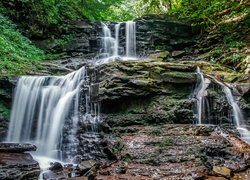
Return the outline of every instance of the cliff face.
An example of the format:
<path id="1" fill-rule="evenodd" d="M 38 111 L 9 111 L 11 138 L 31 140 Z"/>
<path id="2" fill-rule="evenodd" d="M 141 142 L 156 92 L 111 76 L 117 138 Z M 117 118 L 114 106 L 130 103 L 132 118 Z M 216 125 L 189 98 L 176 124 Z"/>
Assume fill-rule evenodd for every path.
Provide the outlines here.
<path id="1" fill-rule="evenodd" d="M 191 52 L 190 46 L 194 45 L 199 36 L 200 32 L 199 27 L 192 27 L 190 22 L 187 20 L 178 20 L 172 17 L 164 16 L 155 16 L 146 16 L 136 20 L 136 41 L 137 57 L 144 57 L 156 52 L 157 51 L 168 51 L 165 56 L 172 57 L 177 57 L 186 55 Z M 53 38 L 34 41 L 37 46 L 51 53 L 58 53 L 62 55 L 62 59 L 49 61 L 45 64 L 51 72 L 49 73 L 62 73 L 62 71 L 73 70 L 79 69 L 88 60 L 92 59 L 100 53 L 102 36 L 102 24 L 98 22 L 90 22 L 86 20 L 78 22 L 71 26 L 65 34 L 59 34 Z M 125 23 L 121 23 L 119 33 L 119 44 L 121 51 L 125 53 L 126 49 L 126 40 Z M 115 32 L 114 23 L 108 21 L 107 23 L 111 30 L 114 37 Z M 58 65 L 51 67 L 51 63 Z M 63 37 L 61 38 L 55 38 L 57 37 Z"/>

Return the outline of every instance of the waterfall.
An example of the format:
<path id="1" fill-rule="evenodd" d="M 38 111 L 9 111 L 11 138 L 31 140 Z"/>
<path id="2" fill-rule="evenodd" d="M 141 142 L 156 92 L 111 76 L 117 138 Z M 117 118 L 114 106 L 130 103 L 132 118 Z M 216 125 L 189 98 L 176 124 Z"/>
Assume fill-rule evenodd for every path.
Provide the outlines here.
<path id="1" fill-rule="evenodd" d="M 250 132 L 246 127 L 243 114 L 232 93 L 230 88 L 226 85 L 212 76 L 206 74 L 207 78 L 205 78 L 203 73 L 201 72 L 199 67 L 197 67 L 197 74 L 199 78 L 198 84 L 194 92 L 196 96 L 196 100 L 197 122 L 199 124 L 205 124 L 206 122 L 206 111 L 209 112 L 209 103 L 205 103 L 206 98 L 207 94 L 207 89 L 211 81 L 210 82 L 209 78 L 214 80 L 221 88 L 226 97 L 228 102 L 231 107 L 232 114 L 231 112 L 230 114 L 230 118 L 232 118 L 235 125 L 240 134 L 242 139 L 246 141 L 248 143 L 250 143 Z M 210 113 L 207 114 L 210 115 Z"/>
<path id="2" fill-rule="evenodd" d="M 100 53 L 95 59 L 94 65 L 98 65 L 114 61 L 119 59 L 120 60 L 125 60 L 136 59 L 136 23 L 132 21 L 127 21 L 129 22 L 122 23 L 118 23 L 114 25 L 114 34 L 112 37 L 112 32 L 108 25 L 104 23 L 102 23 L 102 29 L 101 46 Z M 120 39 L 120 35 L 122 35 L 122 33 L 120 33 L 122 28 L 121 27 L 122 24 L 125 24 L 125 38 L 121 38 Z M 125 43 L 124 41 L 120 47 L 120 40 L 123 41 L 123 39 L 125 39 Z M 126 51 L 123 49 L 127 49 L 125 54 L 122 52 Z M 109 25 L 110 26 L 113 24 Z"/>
<path id="3" fill-rule="evenodd" d="M 126 56 L 129 57 L 136 57 L 136 23 L 132 21 L 128 21 L 127 23 L 126 21 Z"/>
<path id="4" fill-rule="evenodd" d="M 7 139 L 10 142 L 26 142 L 35 143 L 38 148 L 37 155 L 58 159 L 62 159 L 62 154 L 73 154 L 77 152 L 78 142 L 76 136 L 79 118 L 79 109 L 80 93 L 85 92 L 85 98 L 83 95 L 86 105 L 85 106 L 86 111 L 85 118 L 90 114 L 91 109 L 89 101 L 89 91 L 86 68 L 82 66 L 82 68 L 65 76 L 44 76 L 40 77 L 34 76 L 22 76 L 18 81 L 15 93 L 11 117 Z M 63 129 L 67 121 L 69 128 L 69 132 L 67 132 L 67 139 L 68 143 L 67 147 L 61 148 L 66 143 L 63 143 Z M 95 122 L 98 115 L 97 108 L 96 107 L 94 120 Z M 68 152 L 63 152 L 65 148 Z"/>
<path id="5" fill-rule="evenodd" d="M 105 58 L 114 56 L 114 55 L 115 49 L 114 51 L 115 45 L 115 39 L 111 36 L 111 32 L 107 25 L 103 23 L 102 24 L 103 35 L 102 40 L 102 53 Z"/>
<path id="6" fill-rule="evenodd" d="M 120 23 L 119 23 L 115 25 L 115 41 L 114 54 L 115 56 L 119 56 L 119 35 L 120 27 Z"/>
<path id="7" fill-rule="evenodd" d="M 240 134 L 242 139 L 246 141 L 248 143 L 250 143 L 250 131 L 246 128 L 246 124 L 245 123 L 243 114 L 237 102 L 234 97 L 230 88 L 223 83 L 216 79 L 216 78 L 209 76 L 210 77 L 214 79 L 216 83 L 217 83 L 221 86 L 224 93 L 225 94 L 228 101 L 232 109 L 233 120 L 235 125 L 238 130 Z"/>
<path id="8" fill-rule="evenodd" d="M 195 92 L 197 101 L 197 116 L 198 124 L 202 124 L 204 122 L 205 116 L 205 96 L 207 96 L 207 92 L 206 90 L 210 83 L 210 81 L 209 79 L 204 77 L 203 73 L 201 72 L 199 67 L 197 67 L 197 74 L 199 78 L 199 82 L 197 87 L 196 88 Z"/>

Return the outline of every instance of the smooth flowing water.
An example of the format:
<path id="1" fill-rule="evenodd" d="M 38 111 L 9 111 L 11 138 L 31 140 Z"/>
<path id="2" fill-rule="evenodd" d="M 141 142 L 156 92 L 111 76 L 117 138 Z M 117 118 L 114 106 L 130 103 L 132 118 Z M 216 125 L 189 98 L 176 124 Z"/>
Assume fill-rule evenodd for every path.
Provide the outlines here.
<path id="1" fill-rule="evenodd" d="M 210 77 L 214 79 L 216 83 L 218 83 L 221 87 L 232 109 L 233 120 L 235 125 L 239 132 L 243 140 L 244 140 L 248 143 L 250 143 L 250 132 L 247 128 L 245 122 L 243 114 L 235 98 L 232 93 L 231 89 L 226 85 L 220 81 L 213 77 L 209 76 Z"/>
<path id="2" fill-rule="evenodd" d="M 102 55 L 105 59 L 106 58 L 114 56 L 116 50 L 115 49 L 116 47 L 115 46 L 116 42 L 115 37 L 114 39 L 111 35 L 111 31 L 106 24 L 102 23 L 103 36 L 102 39 Z"/>
<path id="3" fill-rule="evenodd" d="M 109 26 L 113 26 L 113 24 L 109 25 L 102 23 L 102 29 L 101 46 L 100 53 L 95 59 L 94 65 L 98 65 L 110 62 L 117 60 L 127 60 L 136 59 L 136 22 L 130 21 L 123 23 L 118 23 L 114 25 L 114 32 L 112 36 L 112 30 L 111 32 L 112 27 L 109 28 Z M 121 38 L 120 36 L 122 35 L 121 30 L 121 25 L 122 25 L 125 24 L 125 38 Z M 122 43 L 119 42 L 125 39 L 125 41 L 123 44 L 125 44 L 125 47 L 119 45 Z"/>
<path id="4" fill-rule="evenodd" d="M 206 90 L 210 83 L 210 81 L 209 79 L 204 77 L 203 73 L 201 72 L 199 67 L 197 67 L 197 74 L 199 78 L 199 82 L 197 87 L 196 88 L 195 92 L 197 100 L 197 122 L 198 124 L 202 124 L 204 122 L 205 116 L 205 110 L 206 106 L 205 102 L 205 98 L 207 95 L 207 90 Z"/>
<path id="5" fill-rule="evenodd" d="M 120 27 L 121 23 L 119 23 L 115 25 L 115 43 L 114 52 L 114 56 L 119 56 L 119 37 Z"/>
<path id="6" fill-rule="evenodd" d="M 16 88 L 12 110 L 11 119 L 8 132 L 7 141 L 12 142 L 29 142 L 37 144 L 38 149 L 36 153 L 40 156 L 44 156 L 56 159 L 63 159 L 62 153 L 71 154 L 76 153 L 79 141 L 78 143 L 76 136 L 79 118 L 79 106 L 80 94 L 84 87 L 88 89 L 88 84 L 86 68 L 82 67 L 81 69 L 65 76 L 46 76 L 42 77 L 32 76 L 24 76 L 19 79 Z M 67 134 L 68 142 L 66 147 L 62 148 L 63 130 L 66 120 L 69 127 Z M 92 109 L 88 107 L 89 101 L 89 91 L 85 91 L 85 97 L 86 107 L 86 115 L 89 114 L 88 109 Z M 62 152 L 64 148 L 68 152 Z"/>
<path id="7" fill-rule="evenodd" d="M 126 21 L 126 57 L 136 57 L 136 23 L 132 21 L 128 21 L 127 23 Z"/>

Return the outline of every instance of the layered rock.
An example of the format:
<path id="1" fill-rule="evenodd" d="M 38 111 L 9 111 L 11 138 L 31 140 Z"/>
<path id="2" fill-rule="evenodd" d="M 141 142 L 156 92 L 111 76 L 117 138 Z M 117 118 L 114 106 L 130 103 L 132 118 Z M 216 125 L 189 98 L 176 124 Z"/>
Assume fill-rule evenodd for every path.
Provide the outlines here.
<path id="1" fill-rule="evenodd" d="M 92 86 L 91 91 L 91 95 L 92 101 L 100 101 L 102 105 L 102 118 L 114 123 L 119 126 L 134 123 L 144 124 L 146 122 L 193 123 L 192 103 L 189 99 L 189 96 L 196 81 L 195 66 L 191 65 L 183 64 L 166 63 L 161 61 L 146 60 L 144 61 L 123 61 L 102 65 L 90 70 Z"/>
<path id="2" fill-rule="evenodd" d="M 40 173 L 40 168 L 38 162 L 35 161 L 32 156 L 28 153 L 25 152 L 28 151 L 35 151 L 36 149 L 35 145 L 27 144 L 3 143 L 0 143 L 0 179 L 37 179 Z"/>
<path id="3" fill-rule="evenodd" d="M 226 131 L 222 129 L 218 131 L 218 128 L 214 126 L 196 126 L 194 125 L 166 124 L 164 125 L 146 125 L 148 126 L 133 125 L 122 128 L 113 128 L 113 133 L 117 134 L 117 143 L 113 146 L 114 152 L 118 156 L 118 161 L 103 165 L 99 171 L 96 179 L 114 179 L 118 178 L 127 179 L 149 179 L 193 179 L 237 179 L 241 177 L 248 179 L 249 177 L 249 158 L 248 154 L 249 146 L 233 135 L 224 136 Z"/>
<path id="4" fill-rule="evenodd" d="M 200 32 L 198 27 L 192 27 L 190 22 L 186 19 L 177 19 L 174 17 L 163 15 L 148 15 L 136 20 L 137 24 L 137 49 L 140 54 L 144 54 L 146 55 L 155 51 L 156 50 L 166 50 L 172 52 L 176 50 L 186 50 L 182 52 L 182 56 L 186 54 L 188 50 L 187 47 L 194 45 Z M 173 52 L 172 55 L 176 55 Z"/>

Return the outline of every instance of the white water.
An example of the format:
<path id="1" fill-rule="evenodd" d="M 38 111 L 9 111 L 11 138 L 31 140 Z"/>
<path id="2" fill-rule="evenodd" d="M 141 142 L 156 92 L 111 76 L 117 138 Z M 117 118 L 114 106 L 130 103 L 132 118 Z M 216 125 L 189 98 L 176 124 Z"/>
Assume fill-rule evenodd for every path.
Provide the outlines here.
<path id="1" fill-rule="evenodd" d="M 246 126 L 243 114 L 237 102 L 234 97 L 230 88 L 226 85 L 213 77 L 210 78 L 212 78 L 221 86 L 223 91 L 225 94 L 227 98 L 228 102 L 232 108 L 232 111 L 234 123 L 241 136 L 242 139 L 246 141 L 246 142 L 250 144 L 250 132 L 246 127 Z"/>
<path id="2" fill-rule="evenodd" d="M 120 23 L 119 23 L 115 25 L 115 43 L 114 52 L 114 56 L 119 56 L 119 37 L 120 27 Z"/>
<path id="3" fill-rule="evenodd" d="M 207 92 L 206 90 L 210 83 L 210 81 L 209 79 L 204 77 L 203 73 L 201 72 L 199 67 L 197 67 L 197 73 L 200 78 L 200 82 L 198 86 L 196 92 L 195 90 L 197 101 L 197 112 L 198 118 L 197 116 L 198 122 L 198 124 L 202 124 L 203 123 L 203 119 L 205 112 L 204 114 L 205 106 L 205 102 L 204 97 L 207 96 Z"/>
<path id="4" fill-rule="evenodd" d="M 71 145 L 69 149 L 71 151 L 76 151 L 77 143 L 75 135 L 77 131 L 79 104 L 81 87 L 86 83 L 86 69 L 84 67 L 76 71 L 65 76 L 40 77 L 32 76 L 26 76 L 20 77 L 16 88 L 12 110 L 11 119 L 8 132 L 7 141 L 12 142 L 26 142 L 35 143 L 38 148 L 36 154 L 56 159 L 62 159 L 60 144 L 62 144 L 62 132 L 65 121 L 68 120 L 71 122 L 71 129 L 69 132 L 69 140 Z"/>
<path id="5" fill-rule="evenodd" d="M 116 39 L 111 36 L 111 32 L 107 25 L 103 23 L 102 24 L 103 35 L 102 40 L 102 51 L 104 58 L 110 57 L 114 56 L 116 50 L 115 49 Z"/>
<path id="6" fill-rule="evenodd" d="M 126 21 L 126 57 L 136 57 L 136 23 L 132 21 L 128 21 L 127 23 Z"/>
<path id="7" fill-rule="evenodd" d="M 94 65 L 98 65 L 111 62 L 118 60 L 136 60 L 136 23 L 132 21 L 127 21 L 129 22 L 125 22 L 125 31 L 126 35 L 125 40 L 126 48 L 125 46 L 126 52 L 124 55 L 124 48 L 120 46 L 120 39 L 121 23 L 117 23 L 114 28 L 115 30 L 114 34 L 112 37 L 112 33 L 109 27 L 104 23 L 102 23 L 102 27 L 103 37 L 101 38 L 102 42 L 101 50 L 100 51 L 100 55 L 95 58 L 95 60 Z"/>

